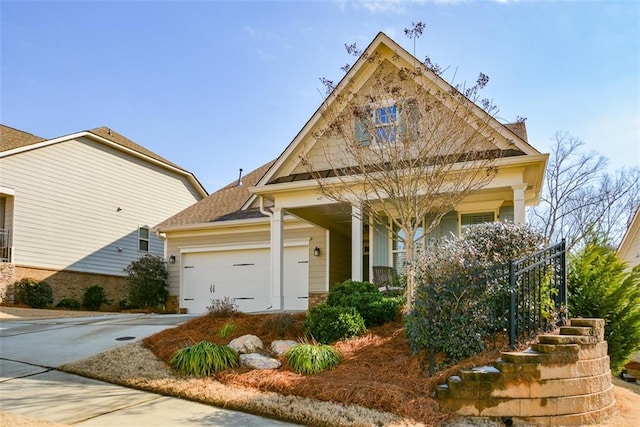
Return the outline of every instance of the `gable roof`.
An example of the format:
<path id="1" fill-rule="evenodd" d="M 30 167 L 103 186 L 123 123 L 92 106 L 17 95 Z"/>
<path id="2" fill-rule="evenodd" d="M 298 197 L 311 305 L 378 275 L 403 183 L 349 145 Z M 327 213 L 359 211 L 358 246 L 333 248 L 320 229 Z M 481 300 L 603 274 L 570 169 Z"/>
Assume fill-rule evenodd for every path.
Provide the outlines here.
<path id="1" fill-rule="evenodd" d="M 46 140 L 40 137 L 14 128 L 0 124 L 0 152 L 14 149 L 41 142 Z"/>
<path id="2" fill-rule="evenodd" d="M 358 74 L 372 63 L 369 59 L 374 57 L 375 52 L 384 47 L 391 50 L 394 54 L 408 63 L 422 64 L 421 62 L 384 33 L 380 32 L 363 52 L 358 59 L 323 102 L 293 140 L 276 160 L 270 169 L 256 185 L 255 187 L 278 183 L 277 175 L 307 135 L 322 118 L 322 110 L 334 100 Z M 522 155 L 540 155 L 541 153 L 527 142 L 525 123 L 503 124 L 494 118 L 489 121 L 494 130 L 513 141 L 515 150 L 520 151 Z M 439 75 L 427 69 L 423 75 L 446 92 L 454 88 Z M 477 115 L 488 115 L 485 111 L 473 104 Z"/>
<path id="3" fill-rule="evenodd" d="M 0 124 L 0 157 L 6 157 L 23 152 L 37 149 L 75 139 L 85 137 L 128 153 L 187 177 L 197 191 L 203 198 L 208 195 L 207 191 L 192 173 L 134 142 L 107 127 L 101 127 L 86 131 L 79 132 L 52 139 L 46 139 Z"/>
<path id="4" fill-rule="evenodd" d="M 269 168 L 270 168 L 274 161 L 270 161 L 244 176 L 241 180 L 242 184 L 238 186 L 238 181 L 236 180 L 210 195 L 206 198 L 185 209 L 154 227 L 161 231 L 167 228 L 179 226 L 237 219 L 243 219 L 260 217 L 264 216 L 258 210 L 254 209 L 241 210 L 242 207 L 252 195 L 249 191 L 249 187 L 254 186 Z"/>

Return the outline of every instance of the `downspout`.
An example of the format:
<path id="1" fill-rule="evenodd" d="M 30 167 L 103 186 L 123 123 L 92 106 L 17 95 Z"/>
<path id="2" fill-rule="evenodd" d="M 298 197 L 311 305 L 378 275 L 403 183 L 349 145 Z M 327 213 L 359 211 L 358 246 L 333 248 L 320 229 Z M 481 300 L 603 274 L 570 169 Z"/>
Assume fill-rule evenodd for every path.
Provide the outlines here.
<path id="1" fill-rule="evenodd" d="M 268 211 L 264 206 L 264 198 L 263 196 L 259 196 L 260 198 L 259 205 L 259 209 L 261 213 L 271 218 L 272 216 L 272 212 Z"/>

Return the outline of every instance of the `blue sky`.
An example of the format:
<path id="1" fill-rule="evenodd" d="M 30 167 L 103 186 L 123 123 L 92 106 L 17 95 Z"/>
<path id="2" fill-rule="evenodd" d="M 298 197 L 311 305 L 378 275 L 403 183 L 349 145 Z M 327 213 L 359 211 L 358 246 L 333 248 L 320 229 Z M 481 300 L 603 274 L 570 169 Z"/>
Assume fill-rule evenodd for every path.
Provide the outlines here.
<path id="1" fill-rule="evenodd" d="M 0 122 L 48 139 L 105 125 L 194 173 L 210 193 L 237 178 L 239 167 L 247 172 L 280 155 L 322 102 L 320 76 L 338 80 L 343 74 L 339 67 L 354 60 L 345 53 L 344 44 L 355 42 L 363 48 L 382 30 L 412 53 L 414 44 L 404 36 L 403 29 L 420 20 L 428 26 L 416 46 L 416 56 L 423 60 L 426 54 L 439 64 L 450 67 L 444 78 L 458 82 L 474 81 L 479 71 L 488 74 L 491 80 L 484 94 L 498 104 L 500 121 L 513 122 L 517 116 L 526 117 L 530 143 L 544 153 L 556 131 L 566 131 L 584 140 L 588 148 L 609 157 L 612 168 L 640 166 L 640 2 L 634 0 L 553 2 L 503 1 L 280 1 L 276 2 L 166 1 L 0 1 Z"/>

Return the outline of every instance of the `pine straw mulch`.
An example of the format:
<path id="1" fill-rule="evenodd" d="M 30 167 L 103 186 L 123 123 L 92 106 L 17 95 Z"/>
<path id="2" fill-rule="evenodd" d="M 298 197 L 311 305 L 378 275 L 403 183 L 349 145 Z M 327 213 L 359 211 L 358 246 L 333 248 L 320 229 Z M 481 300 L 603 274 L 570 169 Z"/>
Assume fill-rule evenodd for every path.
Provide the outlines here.
<path id="1" fill-rule="evenodd" d="M 484 365 L 500 356 L 498 349 L 489 351 L 429 377 L 426 373 L 428 366 L 422 358 L 413 355 L 401 322 L 397 321 L 378 327 L 368 329 L 366 335 L 334 344 L 344 358 L 337 368 L 313 375 L 306 376 L 297 374 L 284 365 L 280 370 L 251 370 L 242 368 L 226 371 L 217 375 L 216 379 L 225 385 L 296 396 L 349 405 L 355 405 L 395 414 L 401 417 L 432 425 L 443 424 L 454 416 L 441 407 L 434 396 L 435 388 L 462 367 Z M 263 324 L 269 315 L 247 315 L 239 314 L 233 318 L 208 316 L 197 318 L 175 328 L 166 330 L 145 339 L 143 344 L 167 364 L 177 349 L 205 340 L 220 344 L 227 344 L 231 339 L 246 334 L 253 334 L 260 337 L 266 348 L 276 339 L 291 339 L 302 341 L 302 325 L 305 314 L 297 314 L 294 330 L 286 336 L 277 336 L 264 329 Z M 233 322 L 236 326 L 234 333 L 225 339 L 221 338 L 218 332 L 227 322 Z"/>

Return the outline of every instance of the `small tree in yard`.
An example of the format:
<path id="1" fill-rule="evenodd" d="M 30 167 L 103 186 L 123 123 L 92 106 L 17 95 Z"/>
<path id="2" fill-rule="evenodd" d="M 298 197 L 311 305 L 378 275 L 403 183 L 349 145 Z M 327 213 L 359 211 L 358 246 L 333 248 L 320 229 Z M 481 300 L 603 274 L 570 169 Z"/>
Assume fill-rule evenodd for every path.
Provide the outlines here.
<path id="1" fill-rule="evenodd" d="M 301 158 L 318 184 L 322 195 L 348 209 L 348 213 L 369 224 L 382 224 L 404 244 L 407 260 L 407 310 L 411 307 L 414 289 L 411 271 L 415 245 L 418 238 L 437 227 L 442 217 L 468 196 L 489 183 L 497 173 L 497 160 L 511 144 L 496 145 L 491 129 L 497 109 L 489 100 L 480 98 L 480 92 L 488 82 L 488 76 L 481 73 L 474 86 L 449 88 L 438 75 L 442 71 L 427 58 L 424 63 L 405 64 L 397 54 L 391 58 L 363 54 L 352 45 L 346 49 L 363 61 L 378 65 L 362 89 L 351 79 L 344 79 L 337 88 L 327 79 L 322 80 L 329 94 L 320 111 L 326 125 L 313 136 L 322 141 L 323 163 L 330 165 L 330 169 L 320 172 L 310 156 Z M 412 40 L 420 36 L 425 24 L 419 23 L 404 31 Z"/>
<path id="2" fill-rule="evenodd" d="M 618 259 L 615 250 L 609 246 L 601 239 L 592 237 L 576 254 L 570 256 L 567 284 L 569 312 L 573 316 L 601 318 L 605 319 L 605 338 L 608 344 L 609 354 L 612 371 L 617 372 L 629 360 L 630 356 L 640 349 L 640 266 L 636 266 L 631 272 L 626 271 L 626 263 Z"/>
<path id="3" fill-rule="evenodd" d="M 130 263 L 125 270 L 128 274 L 127 286 L 128 294 L 128 301 L 130 305 L 142 308 L 157 308 L 163 306 L 168 295 L 168 282 L 167 284 L 168 273 L 164 261 L 159 257 L 151 255 L 145 255 L 139 259 Z"/>

